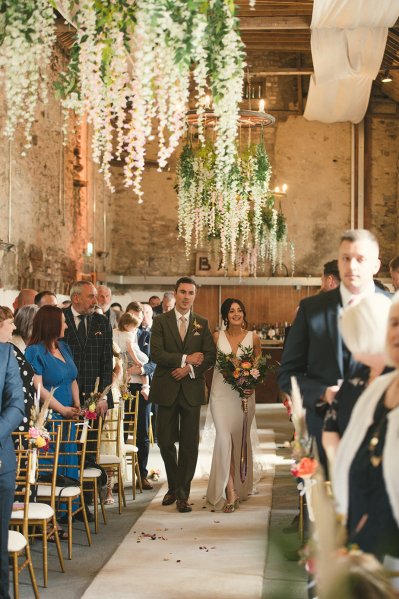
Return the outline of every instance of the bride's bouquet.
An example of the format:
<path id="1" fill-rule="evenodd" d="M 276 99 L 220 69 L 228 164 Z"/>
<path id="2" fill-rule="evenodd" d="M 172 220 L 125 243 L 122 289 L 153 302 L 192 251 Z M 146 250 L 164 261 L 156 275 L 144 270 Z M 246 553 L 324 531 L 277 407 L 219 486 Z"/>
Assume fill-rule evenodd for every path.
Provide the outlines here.
<path id="1" fill-rule="evenodd" d="M 230 385 L 239 395 L 242 400 L 246 401 L 248 396 L 245 392 L 249 390 L 253 390 L 259 383 L 263 382 L 267 372 L 266 359 L 260 355 L 255 357 L 252 347 L 245 347 L 238 345 L 241 350 L 241 355 L 235 355 L 234 353 L 226 354 L 218 350 L 217 355 L 216 367 L 222 374 L 225 383 Z"/>

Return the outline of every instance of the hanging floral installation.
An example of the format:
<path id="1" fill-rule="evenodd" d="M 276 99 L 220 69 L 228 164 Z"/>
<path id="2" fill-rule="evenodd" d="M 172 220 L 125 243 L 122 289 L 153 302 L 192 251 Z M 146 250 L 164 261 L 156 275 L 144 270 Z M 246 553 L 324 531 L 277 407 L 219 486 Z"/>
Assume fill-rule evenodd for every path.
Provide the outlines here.
<path id="1" fill-rule="evenodd" d="M 30 143 L 31 128 L 38 100 L 45 101 L 48 84 L 46 76 L 55 40 L 56 22 L 55 8 L 71 23 L 76 33 L 67 72 L 62 74 L 57 84 L 57 90 L 66 114 L 71 110 L 87 118 L 93 129 L 92 140 L 93 159 L 99 163 L 106 181 L 111 189 L 110 162 L 112 158 L 125 159 L 124 182 L 142 196 L 141 184 L 147 141 L 153 138 L 156 126 L 159 144 L 158 160 L 160 168 L 164 167 L 183 134 L 191 79 L 195 85 L 195 104 L 200 120 L 204 111 L 206 94 L 211 91 L 218 120 L 215 145 L 216 185 L 218 189 L 224 188 L 236 161 L 236 140 L 238 121 L 238 107 L 242 93 L 244 54 L 233 0 L 115 0 L 108 2 L 97 0 L 0 0 L 0 75 L 5 91 L 7 107 L 5 134 L 11 138 L 17 126 L 24 123 L 28 147 Z M 254 7 L 254 0 L 249 0 L 250 6 Z"/>
<path id="2" fill-rule="evenodd" d="M 294 249 L 292 244 L 288 242 L 286 220 L 281 208 L 275 209 L 275 198 L 269 187 L 272 170 L 264 145 L 262 133 L 260 143 L 251 145 L 244 151 L 237 155 L 227 177 L 227 185 L 222 189 L 218 187 L 216 148 L 210 140 L 194 148 L 190 141 L 184 147 L 177 166 L 178 219 L 179 235 L 184 239 L 187 258 L 193 248 L 204 246 L 213 248 L 213 252 L 220 256 L 220 267 L 226 269 L 229 264 L 235 265 L 242 273 L 247 272 L 251 275 L 256 275 L 258 267 L 264 266 L 266 262 L 270 262 L 274 273 L 282 264 L 285 251 L 289 247 L 290 251 L 291 275 L 294 270 Z"/>

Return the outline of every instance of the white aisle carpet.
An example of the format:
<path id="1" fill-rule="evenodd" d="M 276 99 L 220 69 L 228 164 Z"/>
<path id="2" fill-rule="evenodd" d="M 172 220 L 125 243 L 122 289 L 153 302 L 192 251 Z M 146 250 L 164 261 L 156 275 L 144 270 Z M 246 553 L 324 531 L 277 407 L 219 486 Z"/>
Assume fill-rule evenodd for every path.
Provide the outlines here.
<path id="1" fill-rule="evenodd" d="M 211 511 L 205 502 L 206 482 L 197 475 L 193 482 L 190 500 L 193 512 L 181 514 L 177 512 L 175 505 L 164 507 L 160 504 L 167 487 L 166 482 L 108 562 L 98 574 L 83 596 L 84 599 L 114 598 L 123 599 L 188 599 L 214 598 L 221 599 L 261 599 L 263 578 L 267 549 L 267 535 L 270 513 L 274 472 L 275 450 L 273 431 L 261 427 L 267 423 L 267 412 L 275 406 L 258 405 L 256 415 L 264 468 L 264 475 L 257 486 L 257 493 L 241 504 L 240 508 L 232 514 Z M 153 448 L 151 452 L 149 466 L 165 472 L 157 449 Z"/>

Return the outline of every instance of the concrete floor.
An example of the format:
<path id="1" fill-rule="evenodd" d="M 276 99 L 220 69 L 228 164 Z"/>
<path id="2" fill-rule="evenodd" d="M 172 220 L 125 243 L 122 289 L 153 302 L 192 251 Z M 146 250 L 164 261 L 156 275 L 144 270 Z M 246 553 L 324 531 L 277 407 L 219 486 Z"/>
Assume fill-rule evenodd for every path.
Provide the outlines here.
<path id="1" fill-rule="evenodd" d="M 290 450 L 281 446 L 292 437 L 292 428 L 283 410 L 276 409 L 267 414 L 267 422 L 258 421 L 258 426 L 274 429 L 277 447 L 276 474 L 273 489 L 273 500 L 270 527 L 269 549 L 265 566 L 263 591 L 261 599 L 306 599 L 306 575 L 303 567 L 288 559 L 299 548 L 299 539 L 296 533 L 285 533 L 281 530 L 288 525 L 296 514 L 298 501 L 295 480 L 289 472 L 289 464 Z M 35 569 L 41 599 L 80 599 L 84 592 L 96 575 L 107 562 L 158 491 L 162 483 L 158 482 L 154 486 L 154 491 L 147 491 L 136 495 L 136 501 L 132 500 L 131 487 L 127 489 L 127 507 L 119 516 L 117 506 L 107 507 L 107 526 L 100 524 L 99 535 L 92 534 L 93 541 L 92 548 L 88 547 L 82 523 L 74 524 L 73 560 L 65 560 L 66 573 L 62 574 L 59 570 L 59 566 L 54 544 L 49 545 L 49 585 L 46 590 L 42 585 L 41 560 L 40 544 L 36 543 L 32 548 Z M 20 586 L 20 599 L 30 599 L 34 596 L 25 570 L 21 575 Z M 132 597 L 139 599 L 132 590 Z M 157 594 L 154 587 L 154 599 Z"/>

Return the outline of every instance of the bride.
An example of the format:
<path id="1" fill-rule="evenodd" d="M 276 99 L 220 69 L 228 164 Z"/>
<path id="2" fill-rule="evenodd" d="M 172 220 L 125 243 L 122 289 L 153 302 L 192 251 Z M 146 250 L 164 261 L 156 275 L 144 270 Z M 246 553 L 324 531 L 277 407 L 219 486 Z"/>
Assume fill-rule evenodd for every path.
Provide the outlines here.
<path id="1" fill-rule="evenodd" d="M 238 393 L 225 383 L 222 375 L 215 367 L 210 395 L 210 408 L 216 430 L 216 435 L 208 486 L 207 493 L 207 501 L 216 509 L 222 509 L 226 513 L 232 513 L 239 505 L 239 501 L 246 500 L 248 495 L 252 491 L 253 481 L 253 465 L 250 430 L 255 411 L 255 393 L 248 389 L 248 420 L 247 433 L 248 463 L 246 480 L 242 484 L 240 476 L 240 464 L 243 422 L 243 412 L 241 406 L 241 400 Z M 214 340 L 219 350 L 226 354 L 240 355 L 242 347 L 246 348 L 253 347 L 255 357 L 261 354 L 261 350 L 259 337 L 254 333 L 247 330 L 246 312 L 243 303 L 237 299 L 229 298 L 224 301 L 221 307 L 221 315 L 227 330 L 214 333 Z"/>

